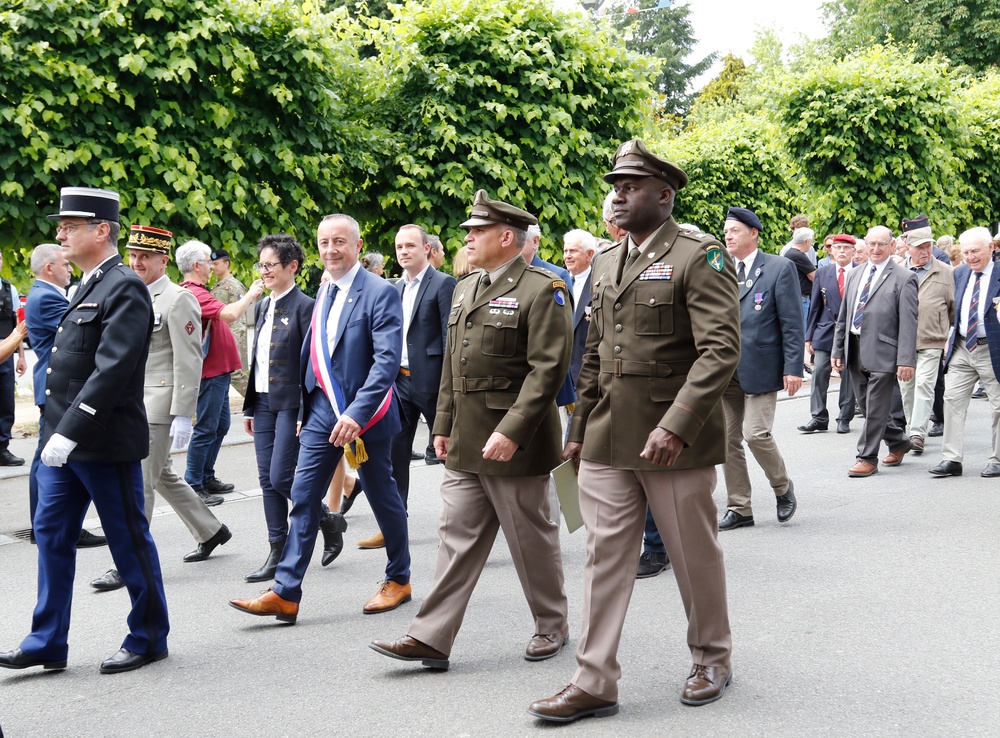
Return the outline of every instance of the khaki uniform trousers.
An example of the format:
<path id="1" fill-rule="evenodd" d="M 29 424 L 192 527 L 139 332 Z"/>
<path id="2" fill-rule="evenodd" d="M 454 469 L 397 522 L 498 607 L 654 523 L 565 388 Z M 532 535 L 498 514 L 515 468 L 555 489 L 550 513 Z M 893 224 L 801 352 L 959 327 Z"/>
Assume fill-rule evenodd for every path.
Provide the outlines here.
<path id="1" fill-rule="evenodd" d="M 499 529 L 503 530 L 516 571 L 533 617 L 535 634 L 565 633 L 568 626 L 558 520 L 553 521 L 548 490 L 549 476 L 501 477 L 446 469 L 441 488 L 442 506 L 439 522 L 440 543 L 433 586 L 407 632 L 412 637 L 449 656 L 473 591 L 488 558 Z"/>
<path id="2" fill-rule="evenodd" d="M 918 436 L 923 439 L 927 434 L 934 399 L 935 387 L 943 351 L 939 349 L 919 349 L 917 353 L 916 365 L 913 379 L 908 382 L 899 381 L 906 423 L 907 433 L 910 437 Z"/>
<path id="3" fill-rule="evenodd" d="M 969 403 L 977 381 L 982 381 L 992 410 L 992 452 L 988 462 L 1000 464 L 1000 384 L 997 380 L 992 366 L 989 345 L 978 346 L 971 353 L 957 337 L 945 378 L 944 409 L 945 423 L 943 442 L 943 459 L 961 463 L 963 459 L 964 427 Z"/>
<path id="4" fill-rule="evenodd" d="M 777 397 L 777 392 L 758 395 L 746 395 L 736 382 L 731 382 L 722 397 L 728 437 L 727 459 L 723 466 L 724 475 L 727 491 L 727 508 L 747 517 L 752 515 L 751 496 L 751 486 L 744 448 L 744 441 L 765 474 L 777 498 L 788 491 L 789 480 L 784 461 L 772 435 Z"/>
<path id="5" fill-rule="evenodd" d="M 170 452 L 172 440 L 169 435 L 170 426 L 166 424 L 149 424 L 150 448 L 149 455 L 141 462 L 145 499 L 145 512 L 147 520 L 151 520 L 155 496 L 154 491 L 159 493 L 170 505 L 188 528 L 197 543 L 204 543 L 219 531 L 222 525 L 188 483 L 174 472 Z"/>
<path id="6" fill-rule="evenodd" d="M 587 555 L 584 586 L 583 631 L 577 650 L 578 668 L 571 683 L 602 700 L 617 701 L 621 670 L 617 657 L 623 626 L 636 577 L 635 572 L 648 503 L 664 541 L 688 620 L 687 640 L 694 664 L 729 667 L 732 644 L 728 613 L 723 552 L 717 540 L 717 509 L 712 497 L 717 477 L 715 467 L 670 471 L 617 470 L 605 465 L 582 461 L 579 475 L 580 507 L 587 530 Z"/>

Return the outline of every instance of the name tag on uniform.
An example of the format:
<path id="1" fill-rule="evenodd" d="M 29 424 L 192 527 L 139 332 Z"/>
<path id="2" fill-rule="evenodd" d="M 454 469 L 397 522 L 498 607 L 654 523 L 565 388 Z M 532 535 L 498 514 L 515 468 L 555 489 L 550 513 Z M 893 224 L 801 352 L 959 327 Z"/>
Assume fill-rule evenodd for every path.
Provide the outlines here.
<path id="1" fill-rule="evenodd" d="M 673 264 L 654 263 L 642 271 L 637 279 L 644 281 L 654 280 L 661 281 L 671 280 L 673 268 Z"/>

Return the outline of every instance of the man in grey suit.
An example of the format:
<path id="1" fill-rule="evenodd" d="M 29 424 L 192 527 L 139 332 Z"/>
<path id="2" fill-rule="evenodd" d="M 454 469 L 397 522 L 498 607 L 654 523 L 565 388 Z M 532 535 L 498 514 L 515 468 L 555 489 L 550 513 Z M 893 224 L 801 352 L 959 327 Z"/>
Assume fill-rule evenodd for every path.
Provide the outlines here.
<path id="1" fill-rule="evenodd" d="M 185 563 L 206 560 L 216 547 L 227 542 L 233 536 L 227 526 L 219 522 L 196 492 L 173 471 L 170 450 L 183 448 L 191 437 L 192 419 L 196 409 L 203 356 L 200 327 L 201 311 L 196 298 L 186 289 L 175 284 L 165 275 L 172 239 L 171 231 L 135 224 L 131 229 L 128 244 L 129 266 L 148 287 L 153 305 L 153 331 L 146 363 L 143 398 L 149 427 L 149 455 L 141 461 L 146 517 L 151 520 L 155 493 L 159 492 L 180 517 L 198 543 L 196 550 L 184 556 Z M 124 586 L 117 570 L 112 569 L 90 584 L 100 591 L 109 591 Z"/>
<path id="2" fill-rule="evenodd" d="M 775 495 L 779 522 L 787 522 L 794 514 L 797 506 L 793 485 L 772 434 L 778 392 L 784 390 L 791 396 L 802 386 L 804 331 L 799 283 L 794 264 L 790 260 L 759 250 L 758 244 L 761 222 L 751 210 L 733 207 L 729 209 L 724 226 L 726 246 L 736 265 L 740 309 L 741 357 L 736 374 L 723 396 L 728 438 L 727 457 L 723 467 L 727 490 L 727 511 L 719 524 L 719 531 L 754 526 L 751 504 L 751 488 L 743 445 L 744 441 L 765 473 Z"/>
<path id="3" fill-rule="evenodd" d="M 883 460 L 884 466 L 898 466 L 912 446 L 904 428 L 890 412 L 894 390 L 898 387 L 897 382 L 910 382 L 914 376 L 918 315 L 918 284 L 916 275 L 889 258 L 893 252 L 892 233 L 887 227 L 877 226 L 870 229 L 865 239 L 869 253 L 869 260 L 852 271 L 849 276 L 836 328 L 831 361 L 834 369 L 841 371 L 847 366 L 865 422 L 858 444 L 857 461 L 848 471 L 850 477 L 867 477 L 876 473 L 880 443 L 884 440 L 890 452 Z"/>

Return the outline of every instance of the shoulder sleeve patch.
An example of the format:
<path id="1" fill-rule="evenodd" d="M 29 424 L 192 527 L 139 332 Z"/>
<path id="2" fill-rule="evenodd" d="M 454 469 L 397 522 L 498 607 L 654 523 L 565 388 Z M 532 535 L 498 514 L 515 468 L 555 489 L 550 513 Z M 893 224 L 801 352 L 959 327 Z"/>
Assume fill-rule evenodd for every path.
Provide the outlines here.
<path id="1" fill-rule="evenodd" d="M 553 290 L 562 289 L 567 289 L 566 283 L 562 280 L 556 280 L 552 282 L 552 286 Z"/>
<path id="2" fill-rule="evenodd" d="M 567 288 L 566 283 L 562 280 L 554 280 L 552 282 L 553 296 L 555 301 L 558 305 L 563 306 L 566 304 L 567 294 Z"/>
<path id="3" fill-rule="evenodd" d="M 724 255 L 721 248 L 716 245 L 711 245 L 706 250 L 706 255 L 709 265 L 716 271 L 721 273 L 724 268 Z"/>

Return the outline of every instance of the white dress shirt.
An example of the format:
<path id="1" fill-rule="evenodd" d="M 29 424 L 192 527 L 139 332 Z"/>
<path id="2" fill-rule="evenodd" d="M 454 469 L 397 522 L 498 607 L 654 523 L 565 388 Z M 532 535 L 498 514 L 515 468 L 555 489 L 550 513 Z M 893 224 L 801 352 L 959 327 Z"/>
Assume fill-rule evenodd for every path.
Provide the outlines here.
<path id="1" fill-rule="evenodd" d="M 977 313 L 977 337 L 983 339 L 986 335 L 984 321 L 984 313 L 986 305 L 985 298 L 990 281 L 994 265 L 991 259 L 985 268 L 979 281 L 979 299 Z M 961 335 L 968 336 L 968 325 L 969 311 L 973 289 L 975 284 L 975 272 L 970 272 L 968 282 L 961 303 L 961 314 L 959 326 Z"/>
<path id="2" fill-rule="evenodd" d="M 258 394 L 267 393 L 269 384 L 269 353 L 274 319 L 277 302 L 291 292 L 294 288 L 294 284 L 280 294 L 271 293 L 267 310 L 258 335 L 255 356 L 255 364 L 254 379 L 255 389 Z"/>
<path id="3" fill-rule="evenodd" d="M 358 273 L 362 267 L 358 261 L 345 275 L 334 281 L 338 291 L 327 321 L 327 341 L 331 357 L 335 351 L 337 330 L 344 307 L 347 302 L 349 292 Z"/>
<path id="4" fill-rule="evenodd" d="M 574 306 L 579 305 L 583 296 L 583 292 L 587 279 L 590 274 L 592 267 L 588 265 L 588 267 L 577 275 L 573 275 L 573 290 Z"/>
<path id="5" fill-rule="evenodd" d="M 405 273 L 403 278 L 404 284 L 402 299 L 403 323 L 403 336 L 401 360 L 401 366 L 408 369 L 409 365 L 406 336 L 410 325 L 419 287 L 430 266 L 429 263 L 425 268 L 418 273 L 412 280 L 407 278 L 409 274 Z"/>

